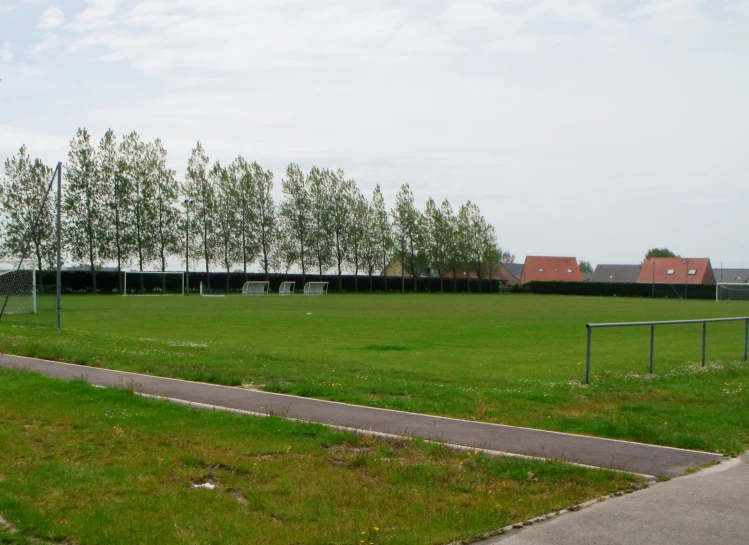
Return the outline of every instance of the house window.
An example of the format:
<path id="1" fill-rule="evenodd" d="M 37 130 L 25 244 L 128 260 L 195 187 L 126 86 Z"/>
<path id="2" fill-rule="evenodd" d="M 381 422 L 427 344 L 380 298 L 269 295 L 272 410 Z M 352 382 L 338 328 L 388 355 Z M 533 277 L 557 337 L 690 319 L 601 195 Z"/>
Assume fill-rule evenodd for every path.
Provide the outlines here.
<path id="1" fill-rule="evenodd" d="M 675 270 L 673 269 L 668 269 L 667 271 L 667 275 L 673 275 L 675 274 Z"/>
<path id="2" fill-rule="evenodd" d="M 558 268 L 554 268 L 554 272 L 558 272 L 560 270 Z"/>
<path id="3" fill-rule="evenodd" d="M 539 268 L 539 273 L 543 273 L 544 271 L 544 269 L 543 268 Z"/>
<path id="4" fill-rule="evenodd" d="M 572 274 L 572 269 L 567 268 L 569 269 L 567 269 L 568 274 Z"/>
<path id="5" fill-rule="evenodd" d="M 690 269 L 688 272 L 688 274 L 692 276 L 696 275 L 696 269 Z"/>

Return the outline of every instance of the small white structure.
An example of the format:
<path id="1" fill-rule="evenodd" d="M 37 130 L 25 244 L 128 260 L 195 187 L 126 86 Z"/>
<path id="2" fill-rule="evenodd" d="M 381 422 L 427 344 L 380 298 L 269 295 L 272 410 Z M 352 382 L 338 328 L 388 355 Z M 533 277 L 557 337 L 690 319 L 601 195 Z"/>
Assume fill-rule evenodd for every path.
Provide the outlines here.
<path id="1" fill-rule="evenodd" d="M 287 281 L 280 284 L 279 290 L 279 295 L 283 296 L 292 295 L 295 293 L 295 282 Z"/>
<path id="2" fill-rule="evenodd" d="M 248 281 L 244 283 L 242 290 L 242 296 L 263 296 L 269 293 L 270 282 L 266 281 Z"/>
<path id="3" fill-rule="evenodd" d="M 326 295 L 328 288 L 328 282 L 308 282 L 304 287 L 304 295 L 312 295 L 316 296 L 321 295 Z"/>
<path id="4" fill-rule="evenodd" d="M 716 284 L 716 301 L 736 300 L 741 301 L 745 301 L 749 300 L 749 283 L 719 283 Z"/>
<path id="5" fill-rule="evenodd" d="M 124 271 L 123 288 L 123 296 L 144 295 L 185 295 L 185 271 Z M 154 288 L 146 293 L 132 292 L 128 294 L 128 280 L 135 291 L 141 288 L 137 285 L 140 279 L 145 276 L 156 277 L 156 285 L 152 280 L 148 282 Z M 169 292 L 162 288 L 167 284 L 167 277 L 178 277 L 179 288 L 178 291 L 174 291 Z"/>
<path id="6" fill-rule="evenodd" d="M 200 284 L 200 295 L 203 297 L 224 297 L 225 295 L 226 294 L 218 293 L 213 292 L 212 294 L 210 288 L 204 289 L 202 281 Z"/>

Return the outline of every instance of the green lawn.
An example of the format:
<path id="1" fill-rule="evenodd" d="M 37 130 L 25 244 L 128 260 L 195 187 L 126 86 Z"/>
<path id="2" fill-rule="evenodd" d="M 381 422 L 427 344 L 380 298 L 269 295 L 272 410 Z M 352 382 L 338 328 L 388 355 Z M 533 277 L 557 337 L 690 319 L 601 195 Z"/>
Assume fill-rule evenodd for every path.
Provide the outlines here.
<path id="1" fill-rule="evenodd" d="M 647 328 L 594 331 L 592 385 L 582 387 L 586 322 L 677 319 L 749 315 L 749 304 L 727 302 L 516 295 L 390 295 L 346 295 L 244 298 L 65 296 L 62 333 L 54 330 L 53 298 L 42 298 L 40 315 L 11 317 L 0 324 L 0 351 L 167 376 L 234 385 L 250 385 L 267 390 L 419 412 L 619 438 L 735 454 L 749 448 L 749 402 L 743 385 L 749 382 L 749 367 L 739 360 L 743 351 L 743 323 L 709 325 L 707 373 L 694 366 L 700 356 L 701 326 L 671 326 L 657 329 L 655 377 L 647 376 L 648 332 Z"/>
<path id="2" fill-rule="evenodd" d="M 561 463 L 485 457 L 475 453 L 459 453 L 418 441 L 386 441 L 333 430 L 319 425 L 195 410 L 137 396 L 124 389 L 98 389 L 80 381 L 59 381 L 34 374 L 0 369 L 0 514 L 13 528 L 0 523 L 0 544 L 234 544 L 425 544 L 479 537 L 482 533 L 603 495 L 640 486 L 641 481 L 632 475 L 571 466 Z M 193 484 L 213 484 L 215 489 L 195 489 Z"/>

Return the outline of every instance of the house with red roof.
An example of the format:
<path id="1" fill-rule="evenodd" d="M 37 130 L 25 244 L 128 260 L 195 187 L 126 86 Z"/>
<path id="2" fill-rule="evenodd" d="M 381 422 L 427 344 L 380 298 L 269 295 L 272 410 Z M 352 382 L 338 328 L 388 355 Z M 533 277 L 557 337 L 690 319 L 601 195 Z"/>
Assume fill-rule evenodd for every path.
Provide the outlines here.
<path id="1" fill-rule="evenodd" d="M 646 260 L 642 266 L 637 281 L 639 283 L 716 285 L 714 272 L 709 258 L 653 257 Z"/>
<path id="2" fill-rule="evenodd" d="M 523 284 L 533 281 L 559 281 L 582 282 L 584 279 L 575 257 L 527 256 L 522 270 L 520 283 Z"/>

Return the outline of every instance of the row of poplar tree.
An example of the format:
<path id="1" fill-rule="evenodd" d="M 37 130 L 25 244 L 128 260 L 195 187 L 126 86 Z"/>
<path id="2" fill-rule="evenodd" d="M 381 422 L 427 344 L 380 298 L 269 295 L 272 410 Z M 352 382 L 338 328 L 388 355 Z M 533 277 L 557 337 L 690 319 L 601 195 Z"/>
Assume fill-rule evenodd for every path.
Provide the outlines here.
<path id="1" fill-rule="evenodd" d="M 96 271 L 105 263 L 115 263 L 118 271 L 134 267 L 139 270 L 167 270 L 169 259 L 198 259 L 209 275 L 212 268 L 229 272 L 240 265 L 245 274 L 255 262 L 263 273 L 298 271 L 303 275 L 336 272 L 340 280 L 342 273 L 381 275 L 394 260 L 403 264 L 402 273 L 414 278 L 430 269 L 441 278 L 450 270 L 456 277 L 471 271 L 480 280 L 504 259 L 494 229 L 471 201 L 460 206 L 456 214 L 446 199 L 439 205 L 430 197 L 423 211 L 418 210 L 408 184 L 403 185 L 389 211 L 378 184 L 369 200 L 343 171 L 314 168 L 307 172 L 290 163 L 282 180 L 282 201 L 273 202 L 273 173 L 239 156 L 231 164 L 211 163 L 199 141 L 192 151 L 182 184 L 177 179 L 176 172 L 167 166 L 167 153 L 161 141 L 145 142 L 134 131 L 119 140 L 112 130 L 107 131 L 96 146 L 84 127 L 72 138 L 63 177 L 63 233 L 66 258 L 90 267 L 96 291 Z M 5 160 L 5 176 L 0 185 L 2 251 L 7 255 L 18 255 L 26 235 L 31 234 L 30 253 L 40 269 L 53 267 L 55 256 L 55 206 L 52 194 L 41 206 L 53 170 L 38 159 L 32 159 L 23 145 L 17 155 Z M 28 233 L 32 218 L 42 209 L 35 229 Z"/>

